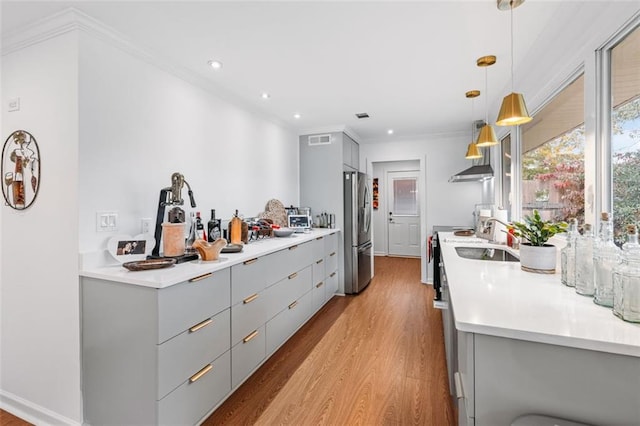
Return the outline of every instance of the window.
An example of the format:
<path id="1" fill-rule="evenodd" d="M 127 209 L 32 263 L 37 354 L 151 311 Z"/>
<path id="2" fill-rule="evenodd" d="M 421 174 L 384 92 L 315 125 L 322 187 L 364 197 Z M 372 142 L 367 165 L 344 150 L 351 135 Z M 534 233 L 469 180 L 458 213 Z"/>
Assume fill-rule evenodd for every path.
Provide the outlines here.
<path id="1" fill-rule="evenodd" d="M 628 224 L 638 224 L 640 220 L 640 28 L 636 28 L 611 50 L 611 160 L 614 232 L 618 243 L 624 242 L 624 227 Z"/>
<path id="2" fill-rule="evenodd" d="M 584 221 L 584 149 L 585 145 L 584 126 L 584 77 L 581 75 L 562 90 L 541 110 L 537 113 L 531 122 L 521 126 L 522 136 L 522 160 L 521 164 L 522 182 L 522 213 L 529 216 L 535 208 L 547 220 L 569 220 L 576 217 L 580 223 Z"/>
<path id="3" fill-rule="evenodd" d="M 510 212 L 512 205 L 512 195 L 511 186 L 512 182 L 511 175 L 511 134 L 509 134 L 501 140 L 501 160 L 502 168 L 501 166 L 502 174 L 502 195 L 501 199 L 503 208 Z"/>

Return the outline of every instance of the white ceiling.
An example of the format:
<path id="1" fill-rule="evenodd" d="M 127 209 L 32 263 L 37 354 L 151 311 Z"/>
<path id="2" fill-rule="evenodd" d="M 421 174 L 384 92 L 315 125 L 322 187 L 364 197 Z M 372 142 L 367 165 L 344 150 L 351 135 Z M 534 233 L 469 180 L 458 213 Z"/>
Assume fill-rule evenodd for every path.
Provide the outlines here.
<path id="1" fill-rule="evenodd" d="M 484 71 L 475 66 L 478 56 L 496 54 L 499 60 L 488 72 L 490 106 L 499 105 L 500 99 L 510 91 L 509 12 L 498 11 L 495 0 L 402 1 L 294 1 L 246 1 L 96 1 L 2 2 L 2 34 L 10 34 L 31 22 L 72 6 L 113 28 L 135 43 L 156 55 L 207 79 L 219 94 L 238 103 L 261 111 L 301 132 L 329 127 L 348 126 L 364 140 L 388 139 L 470 129 L 472 103 L 463 96 L 467 90 L 481 89 L 483 93 L 475 102 L 474 120 L 484 117 Z M 514 11 L 516 90 L 519 70 L 545 58 L 532 58 L 531 54 L 543 55 L 550 40 L 559 43 L 563 35 L 569 35 L 565 43 L 580 43 L 579 34 L 595 23 L 599 12 L 613 3 L 607 1 L 529 0 Z M 206 63 L 215 58 L 225 63 L 221 71 L 213 72 Z M 369 112 L 370 119 L 356 120 L 354 113 Z M 269 100 L 260 99 L 263 90 L 272 94 Z M 494 121 L 498 111 L 490 110 L 489 119 Z M 292 117 L 296 111 L 303 116 L 298 121 Z M 385 133 L 389 128 L 396 130 L 392 137 Z"/>

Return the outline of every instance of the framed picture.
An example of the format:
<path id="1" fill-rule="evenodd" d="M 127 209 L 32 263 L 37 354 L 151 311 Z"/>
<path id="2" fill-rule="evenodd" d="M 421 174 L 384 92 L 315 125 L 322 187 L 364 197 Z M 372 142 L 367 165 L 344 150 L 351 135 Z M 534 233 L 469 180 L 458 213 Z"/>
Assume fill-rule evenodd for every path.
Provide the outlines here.
<path id="1" fill-rule="evenodd" d="M 140 234 L 132 237 L 128 235 L 117 235 L 111 238 L 107 244 L 107 250 L 112 257 L 120 263 L 123 263 L 133 261 L 145 260 L 152 250 L 155 244 L 155 238 L 148 234 Z"/>
<path id="2" fill-rule="evenodd" d="M 2 189 L 5 205 L 17 210 L 24 210 L 33 204 L 39 191 L 40 183 L 40 169 L 41 165 L 39 148 L 35 138 L 29 132 L 22 130 L 16 130 L 9 135 L 3 146 L 0 162 L 0 173 L 3 178 Z"/>

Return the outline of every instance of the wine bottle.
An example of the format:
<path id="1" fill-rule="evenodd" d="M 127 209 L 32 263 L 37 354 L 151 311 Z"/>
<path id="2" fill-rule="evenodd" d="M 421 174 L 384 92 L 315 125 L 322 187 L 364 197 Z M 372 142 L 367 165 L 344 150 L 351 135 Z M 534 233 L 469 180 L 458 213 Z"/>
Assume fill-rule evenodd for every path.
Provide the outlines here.
<path id="1" fill-rule="evenodd" d="M 213 242 L 221 237 L 221 225 L 220 220 L 215 218 L 215 209 L 211 209 L 211 218 L 208 222 L 207 227 L 207 234 L 209 242 Z"/>
<path id="2" fill-rule="evenodd" d="M 207 241 L 207 237 L 206 233 L 204 229 L 204 225 L 201 217 L 200 212 L 196 212 L 196 234 L 197 234 L 196 238 L 198 239 L 202 238 L 203 240 Z"/>
<path id="3" fill-rule="evenodd" d="M 23 167 L 23 163 L 22 156 L 17 155 L 15 162 L 15 171 L 12 185 L 13 199 L 14 203 L 14 207 L 18 209 L 25 209 L 25 193 L 24 186 Z"/>

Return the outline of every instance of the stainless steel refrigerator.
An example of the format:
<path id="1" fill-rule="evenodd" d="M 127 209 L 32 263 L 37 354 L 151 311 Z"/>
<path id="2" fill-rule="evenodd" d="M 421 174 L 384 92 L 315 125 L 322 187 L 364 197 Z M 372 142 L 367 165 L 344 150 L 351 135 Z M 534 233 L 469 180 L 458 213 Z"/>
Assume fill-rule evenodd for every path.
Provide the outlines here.
<path id="1" fill-rule="evenodd" d="M 372 217 L 371 208 L 371 194 L 368 184 L 368 176 L 360 172 L 344 172 L 344 214 L 345 222 L 344 226 L 345 278 L 345 294 L 355 294 L 360 292 L 371 282 L 372 272 L 371 264 L 372 260 L 371 224 Z"/>

